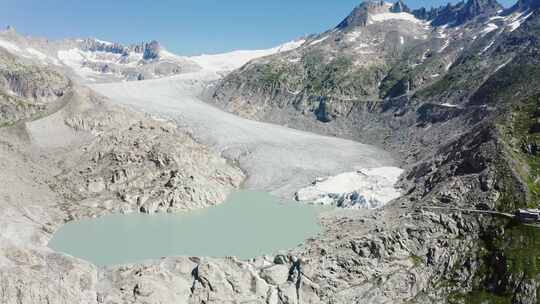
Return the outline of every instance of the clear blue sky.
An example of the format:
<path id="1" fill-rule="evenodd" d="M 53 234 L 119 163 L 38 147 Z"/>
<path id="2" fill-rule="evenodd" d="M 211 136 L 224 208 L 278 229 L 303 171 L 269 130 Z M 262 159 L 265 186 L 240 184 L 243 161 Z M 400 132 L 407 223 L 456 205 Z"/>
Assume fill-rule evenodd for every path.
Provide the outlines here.
<path id="1" fill-rule="evenodd" d="M 334 26 L 352 10 L 362 0 L 153 0 L 0 0 L 0 26 L 13 25 L 20 33 L 55 39 L 69 37 L 95 37 L 100 39 L 125 43 L 131 43 L 155 39 L 159 41 L 168 49 L 176 53 L 186 55 L 223 52 L 235 49 L 250 49 L 267 48 L 304 35 L 324 31 Z M 430 7 L 445 4 L 446 0 L 404 0 L 411 7 L 416 8 L 422 6 Z M 504 0 L 501 4 L 508 6 L 514 1 Z"/>

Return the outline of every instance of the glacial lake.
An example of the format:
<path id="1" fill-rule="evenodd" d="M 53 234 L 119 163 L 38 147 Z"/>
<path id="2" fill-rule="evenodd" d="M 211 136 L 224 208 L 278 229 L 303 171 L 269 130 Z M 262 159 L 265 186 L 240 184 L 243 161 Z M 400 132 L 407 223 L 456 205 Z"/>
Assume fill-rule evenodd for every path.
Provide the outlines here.
<path id="1" fill-rule="evenodd" d="M 84 259 L 100 266 L 130 263 L 170 256 L 206 256 L 215 257 L 236 256 L 243 260 L 266 254 L 270 255 L 282 250 L 293 248 L 320 232 L 317 208 L 294 202 L 281 200 L 263 192 L 241 191 L 230 195 L 226 201 L 218 206 L 176 214 L 164 214 L 146 215 L 137 213 L 122 215 L 111 215 L 93 219 L 85 219 L 68 223 L 57 231 L 48 245 L 51 249 Z"/>

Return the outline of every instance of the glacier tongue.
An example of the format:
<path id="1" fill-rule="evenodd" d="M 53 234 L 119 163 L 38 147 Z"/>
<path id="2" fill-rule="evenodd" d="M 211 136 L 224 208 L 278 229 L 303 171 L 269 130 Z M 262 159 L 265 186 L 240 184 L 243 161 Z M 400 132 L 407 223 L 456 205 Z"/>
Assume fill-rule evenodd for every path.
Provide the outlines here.
<path id="1" fill-rule="evenodd" d="M 320 178 L 313 182 L 313 185 L 300 189 L 295 196 L 297 201 L 315 204 L 330 205 L 345 208 L 376 208 L 381 207 L 390 201 L 400 196 L 400 191 L 394 187 L 403 170 L 396 167 L 377 167 L 379 168 L 363 169 L 352 172 L 346 172 L 330 177 Z"/>

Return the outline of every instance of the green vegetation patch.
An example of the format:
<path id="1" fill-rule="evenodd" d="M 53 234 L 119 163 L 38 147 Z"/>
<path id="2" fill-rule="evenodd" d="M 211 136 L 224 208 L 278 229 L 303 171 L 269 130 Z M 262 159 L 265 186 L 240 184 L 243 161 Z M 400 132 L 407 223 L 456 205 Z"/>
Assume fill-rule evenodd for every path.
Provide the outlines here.
<path id="1" fill-rule="evenodd" d="M 448 302 L 453 303 L 477 304 L 481 303 L 498 304 L 513 303 L 515 283 L 510 280 L 526 280 L 537 279 L 540 274 L 540 227 L 536 227 L 513 222 L 505 226 L 504 232 L 496 229 L 487 230 L 482 236 L 480 244 L 480 255 L 482 263 L 474 279 L 475 288 L 469 293 L 454 292 L 449 295 Z"/>
<path id="2" fill-rule="evenodd" d="M 508 148 L 507 150 L 513 162 L 514 168 L 521 178 L 526 184 L 529 197 L 525 206 L 517 206 L 535 208 L 539 206 L 540 202 L 540 103 L 540 94 L 526 98 L 524 101 L 515 103 L 510 106 L 510 113 L 507 115 L 504 123 L 500 124 L 499 129 Z"/>

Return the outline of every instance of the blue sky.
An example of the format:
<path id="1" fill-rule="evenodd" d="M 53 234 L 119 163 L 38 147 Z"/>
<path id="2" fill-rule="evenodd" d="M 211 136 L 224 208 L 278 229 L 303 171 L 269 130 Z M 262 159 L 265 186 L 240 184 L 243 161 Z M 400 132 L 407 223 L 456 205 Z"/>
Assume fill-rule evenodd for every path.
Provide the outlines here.
<path id="1" fill-rule="evenodd" d="M 131 43 L 155 39 L 159 41 L 168 49 L 176 53 L 186 55 L 223 52 L 235 49 L 249 49 L 268 48 L 307 34 L 321 32 L 334 26 L 358 4 L 361 0 L 153 0 L 0 0 L 0 26 L 13 25 L 20 33 L 56 39 L 68 37 L 95 37 L 100 39 L 125 43 Z M 447 3 L 443 0 L 404 0 L 408 5 L 414 8 L 422 6 L 431 7 Z M 508 6 L 513 2 L 506 0 L 501 4 Z"/>

